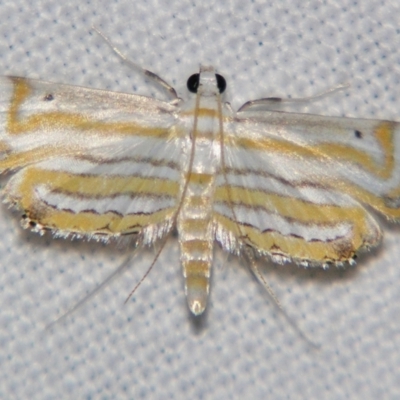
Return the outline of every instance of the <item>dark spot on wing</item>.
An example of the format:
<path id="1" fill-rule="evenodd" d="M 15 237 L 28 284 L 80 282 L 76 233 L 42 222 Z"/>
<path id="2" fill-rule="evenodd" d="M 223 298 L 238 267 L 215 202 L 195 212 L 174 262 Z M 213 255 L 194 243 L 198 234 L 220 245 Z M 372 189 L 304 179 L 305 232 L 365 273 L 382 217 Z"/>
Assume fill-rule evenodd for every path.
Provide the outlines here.
<path id="1" fill-rule="evenodd" d="M 53 94 L 50 93 L 45 95 L 43 100 L 46 101 L 50 101 L 54 100 L 54 98 Z"/>
<path id="2" fill-rule="evenodd" d="M 355 130 L 354 133 L 356 138 L 362 138 L 362 136 L 363 136 L 361 131 L 357 130 Z"/>

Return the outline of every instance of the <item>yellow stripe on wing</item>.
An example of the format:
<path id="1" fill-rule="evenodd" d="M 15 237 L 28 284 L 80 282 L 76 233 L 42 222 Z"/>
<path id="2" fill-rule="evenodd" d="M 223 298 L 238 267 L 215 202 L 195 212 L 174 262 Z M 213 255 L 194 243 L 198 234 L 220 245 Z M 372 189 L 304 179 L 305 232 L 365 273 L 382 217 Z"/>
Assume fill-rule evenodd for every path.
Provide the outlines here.
<path id="1" fill-rule="evenodd" d="M 87 210 L 75 212 L 67 207 L 48 206 L 45 202 L 46 198 L 45 193 L 43 201 L 37 198 L 36 188 L 43 186 L 50 192 L 65 196 L 71 204 L 71 209 L 75 203 L 79 206 L 80 199 L 93 199 L 93 210 L 97 201 L 103 198 L 110 198 L 111 207 L 113 196 L 123 195 L 145 196 L 177 199 L 180 187 L 178 182 L 154 178 L 111 176 L 76 175 L 65 172 L 44 170 L 39 168 L 29 167 L 17 174 L 17 179 L 13 181 L 8 191 L 9 200 L 15 202 L 26 214 L 33 221 L 51 229 L 91 234 L 97 233 L 112 234 L 136 231 L 141 228 L 153 224 L 165 223 L 176 211 L 176 207 L 161 207 L 164 203 L 160 202 L 160 209 L 156 209 L 152 212 L 123 215 L 119 212 L 108 211 L 103 213 Z"/>
<path id="2" fill-rule="evenodd" d="M 0 173 L 11 170 L 23 167 L 33 163 L 35 163 L 59 156 L 66 156 L 79 154 L 80 146 L 73 146 L 66 144 L 62 147 L 48 146 L 44 146 L 33 149 L 32 150 L 16 152 L 16 153 L 7 154 L 6 158 L 0 160 Z"/>
<path id="3" fill-rule="evenodd" d="M 299 261 L 303 260 L 318 263 L 340 262 L 350 260 L 360 249 L 378 244 L 381 238 L 380 230 L 376 231 L 354 232 L 351 237 L 339 237 L 334 240 L 324 241 L 315 240 L 309 241 L 296 235 L 284 235 L 278 232 L 270 230 L 271 231 L 261 232 L 257 229 L 251 226 L 244 225 L 230 219 L 220 214 L 215 213 L 214 220 L 225 230 L 231 232 L 237 232 L 239 227 L 241 236 L 240 240 L 256 249 L 258 252 L 284 256 Z"/>
<path id="4" fill-rule="evenodd" d="M 358 165 L 381 179 L 387 179 L 391 177 L 394 171 L 395 166 L 393 134 L 398 124 L 393 122 L 388 122 L 384 121 L 379 123 L 375 128 L 373 134 L 379 146 L 383 158 L 382 162 L 377 162 L 371 154 L 347 145 L 330 142 L 314 145 L 304 146 L 289 141 L 270 138 L 261 138 L 253 139 L 250 133 L 239 137 L 227 136 L 224 143 L 228 146 L 239 147 L 246 149 L 265 152 L 265 154 L 277 153 L 292 158 L 300 157 L 306 159 L 318 159 L 325 162 L 338 161 L 344 161 L 354 165 Z"/>
<path id="5" fill-rule="evenodd" d="M 332 224 L 347 221 L 365 230 L 365 218 L 366 214 L 364 209 L 357 205 L 344 207 L 332 204 L 318 204 L 291 197 L 287 197 L 277 194 L 237 187 L 230 187 L 228 191 L 224 185 L 216 188 L 215 197 L 215 202 L 224 202 L 229 209 L 231 204 L 251 208 L 261 208 L 270 213 L 277 214 L 281 216 L 301 223 L 324 224 Z"/>
<path id="6" fill-rule="evenodd" d="M 394 220 L 400 220 L 399 196 L 400 192 L 400 188 L 394 189 L 384 196 L 378 196 L 362 188 L 348 182 L 338 182 L 338 189 L 347 193 L 359 201 L 365 204 L 369 205 L 384 215 L 388 218 Z M 389 204 L 392 200 L 395 205 L 391 208 Z"/>
<path id="7" fill-rule="evenodd" d="M 29 98 L 32 90 L 27 79 L 19 78 L 10 78 L 14 84 L 14 91 L 9 110 L 7 121 L 7 130 L 9 134 L 14 135 L 24 134 L 40 130 L 40 131 L 75 130 L 110 135 L 136 135 L 150 137 L 168 138 L 173 132 L 168 128 L 147 127 L 130 122 L 107 122 L 91 119 L 86 115 L 78 113 L 56 111 L 44 112 L 39 112 L 26 118 L 22 119 L 20 113 L 23 102 Z"/>
<path id="8" fill-rule="evenodd" d="M 32 220 L 50 229 L 91 235 L 94 234 L 103 234 L 108 235 L 136 233 L 146 226 L 165 223 L 172 218 L 175 212 L 175 208 L 166 209 L 150 214 L 141 214 L 121 216 L 110 212 L 103 214 L 98 214 L 87 212 L 80 212 L 76 214 L 66 211 L 60 211 L 47 208 L 45 209 L 40 209 L 37 214 L 34 209 L 26 215 Z"/>
<path id="9" fill-rule="evenodd" d="M 150 194 L 158 196 L 168 196 L 176 198 L 179 191 L 179 182 L 169 180 L 150 177 L 124 176 L 113 175 L 109 176 L 87 175 L 79 175 L 71 174 L 67 172 L 46 170 L 40 168 L 30 167 L 23 171 L 23 180 L 19 185 L 18 190 L 23 199 L 30 199 L 33 194 L 34 187 L 44 183 L 49 190 L 72 195 L 97 198 L 108 197 L 123 194 Z"/>

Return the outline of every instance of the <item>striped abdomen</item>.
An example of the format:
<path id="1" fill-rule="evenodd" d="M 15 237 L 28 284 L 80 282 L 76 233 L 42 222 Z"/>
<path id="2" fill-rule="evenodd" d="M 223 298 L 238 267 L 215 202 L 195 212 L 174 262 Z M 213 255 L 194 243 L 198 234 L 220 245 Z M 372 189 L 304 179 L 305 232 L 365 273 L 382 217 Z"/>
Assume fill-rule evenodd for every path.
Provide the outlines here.
<path id="1" fill-rule="evenodd" d="M 177 223 L 181 253 L 181 259 L 185 281 L 185 290 L 189 308 L 194 315 L 201 315 L 206 307 L 209 288 L 210 273 L 213 255 L 214 230 L 213 209 L 216 173 L 220 166 L 222 133 L 221 104 L 217 82 L 217 77 L 213 68 L 207 67 L 202 67 L 194 85 L 188 83 L 189 90 L 197 92 L 194 107 L 183 111 L 182 116 L 193 122 L 193 128 L 190 134 L 188 150 L 189 162 L 182 181 L 184 185 Z M 196 80 L 196 74 L 190 78 Z"/>
<path id="2" fill-rule="evenodd" d="M 214 182 L 215 178 L 213 174 L 191 172 L 187 189 L 178 220 L 178 228 L 181 251 L 181 259 L 185 281 L 185 290 L 189 307 L 193 314 L 198 315 L 202 313 L 206 306 L 209 289 L 210 272 L 212 260 L 214 235 L 213 235 L 212 212 L 212 198 L 214 190 Z"/>

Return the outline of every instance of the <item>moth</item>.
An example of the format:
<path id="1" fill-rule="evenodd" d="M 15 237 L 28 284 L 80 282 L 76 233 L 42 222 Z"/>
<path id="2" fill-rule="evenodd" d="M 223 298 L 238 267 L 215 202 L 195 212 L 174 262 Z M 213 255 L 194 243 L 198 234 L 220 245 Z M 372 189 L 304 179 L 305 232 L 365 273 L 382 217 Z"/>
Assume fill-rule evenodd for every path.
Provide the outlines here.
<path id="1" fill-rule="evenodd" d="M 42 234 L 49 230 L 55 237 L 93 239 L 106 242 L 126 236 L 133 237 L 135 246 L 148 246 L 162 240 L 173 230 L 177 230 L 188 306 L 194 315 L 201 315 L 206 308 L 215 242 L 229 253 L 247 256 L 253 269 L 259 277 L 254 261 L 255 257 L 265 257 L 280 264 L 291 261 L 303 266 L 322 267 L 352 263 L 358 252 L 376 246 L 382 239 L 381 229 L 371 212 L 371 208 L 394 222 L 400 219 L 400 124 L 391 121 L 330 117 L 272 110 L 268 109 L 275 99 L 261 99 L 245 103 L 237 112 L 221 100 L 227 82 L 213 67 L 203 66 L 187 82 L 188 90 L 193 93 L 190 101 L 184 102 L 166 82 L 148 71 L 144 71 L 170 92 L 171 101 L 167 102 L 144 96 L 98 90 L 17 77 L 0 77 L 0 173 L 11 175 L 3 191 L 5 201 L 21 210 L 23 227 Z"/>

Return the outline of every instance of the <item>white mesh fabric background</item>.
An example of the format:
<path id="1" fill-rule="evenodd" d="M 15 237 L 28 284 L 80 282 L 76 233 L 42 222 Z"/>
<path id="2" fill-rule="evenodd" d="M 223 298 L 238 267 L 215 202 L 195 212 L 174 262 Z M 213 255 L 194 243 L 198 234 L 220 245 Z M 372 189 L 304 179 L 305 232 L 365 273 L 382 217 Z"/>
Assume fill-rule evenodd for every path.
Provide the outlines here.
<path id="1" fill-rule="evenodd" d="M 20 229 L 19 215 L 0 207 L 0 397 L 6 399 L 112 398 L 151 399 L 284 399 L 400 398 L 400 270 L 399 261 L 400 228 L 385 224 L 385 240 L 379 249 L 361 257 L 356 268 L 322 270 L 306 270 L 292 266 L 264 265 L 262 270 L 293 322 L 322 348 L 313 350 L 274 306 L 241 259 L 222 255 L 217 251 L 208 313 L 198 321 L 190 316 L 186 306 L 176 237 L 171 237 L 156 266 L 126 306 L 123 301 L 154 259 L 154 250 L 139 251 L 128 270 L 67 319 L 46 331 L 45 326 L 55 320 L 117 268 L 132 251 L 111 246 L 52 239 L 50 235 L 42 237 Z M 78 1 L 0 0 L 0 73 L 166 98 L 154 86 L 123 64 L 90 28 L 97 25 L 131 60 L 155 72 L 174 85 L 184 98 L 186 78 L 201 64 L 213 64 L 228 81 L 227 99 L 235 109 L 247 100 L 269 96 L 310 96 L 342 82 L 350 82 L 351 88 L 304 108 L 304 112 L 400 120 L 400 8 L 397 0 L 338 1 L 226 1 L 96 0 Z"/>

